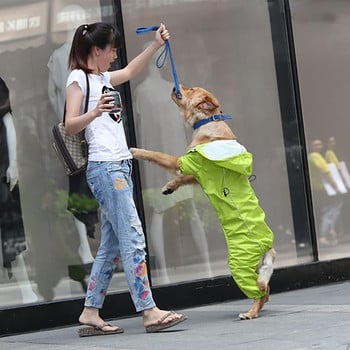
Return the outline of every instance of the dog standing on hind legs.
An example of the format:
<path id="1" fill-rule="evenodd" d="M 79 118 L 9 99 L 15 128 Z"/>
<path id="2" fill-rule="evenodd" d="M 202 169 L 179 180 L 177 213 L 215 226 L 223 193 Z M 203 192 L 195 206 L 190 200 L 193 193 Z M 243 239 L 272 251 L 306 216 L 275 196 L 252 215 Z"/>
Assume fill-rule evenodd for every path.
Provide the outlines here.
<path id="1" fill-rule="evenodd" d="M 239 314 L 240 319 L 252 319 L 258 317 L 259 313 L 269 298 L 269 283 L 273 270 L 273 264 L 275 257 L 275 252 L 273 248 L 273 234 L 265 221 L 265 215 L 250 184 L 249 177 L 252 171 L 252 154 L 248 152 L 244 146 L 237 142 L 236 137 L 224 120 L 232 118 L 222 113 L 219 102 L 212 93 L 198 87 L 190 88 L 180 85 L 181 97 L 172 92 L 172 99 L 177 105 L 183 119 L 194 129 L 193 138 L 185 155 L 178 157 L 159 152 L 135 148 L 130 149 L 134 158 L 151 161 L 175 175 L 162 189 L 163 194 L 170 194 L 182 185 L 199 183 L 211 202 L 219 218 L 225 237 L 228 250 L 228 263 L 233 278 L 240 289 L 247 297 L 254 300 L 252 307 L 248 312 Z"/>

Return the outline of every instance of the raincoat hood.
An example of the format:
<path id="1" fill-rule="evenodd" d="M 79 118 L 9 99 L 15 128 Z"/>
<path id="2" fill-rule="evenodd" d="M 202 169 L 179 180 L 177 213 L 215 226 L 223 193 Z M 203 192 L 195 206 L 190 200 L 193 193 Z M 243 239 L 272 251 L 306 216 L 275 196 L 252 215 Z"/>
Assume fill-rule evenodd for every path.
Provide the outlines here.
<path id="1" fill-rule="evenodd" d="M 194 148 L 189 150 L 188 152 L 193 152 L 195 151 L 202 155 L 205 158 L 214 162 L 217 166 L 231 170 L 247 176 L 251 175 L 252 171 L 252 153 L 247 152 L 246 148 L 235 140 L 219 140 L 208 143 L 199 145 Z"/>

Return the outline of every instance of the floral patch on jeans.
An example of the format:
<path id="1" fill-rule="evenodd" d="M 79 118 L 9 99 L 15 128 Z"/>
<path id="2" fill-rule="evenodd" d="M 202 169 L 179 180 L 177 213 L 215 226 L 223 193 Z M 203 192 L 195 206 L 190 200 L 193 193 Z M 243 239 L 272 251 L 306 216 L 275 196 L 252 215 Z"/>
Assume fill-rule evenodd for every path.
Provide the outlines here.
<path id="1" fill-rule="evenodd" d="M 137 294 L 141 299 L 145 299 L 148 297 L 149 293 L 149 282 L 147 274 L 147 268 L 144 260 L 137 265 L 136 270 L 136 276 L 134 285 L 137 292 Z"/>

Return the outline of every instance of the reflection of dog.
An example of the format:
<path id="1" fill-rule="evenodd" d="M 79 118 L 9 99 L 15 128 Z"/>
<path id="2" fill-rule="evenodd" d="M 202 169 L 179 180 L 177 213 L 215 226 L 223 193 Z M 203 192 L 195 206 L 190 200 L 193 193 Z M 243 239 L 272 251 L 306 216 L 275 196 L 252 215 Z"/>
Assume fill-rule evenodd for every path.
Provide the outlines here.
<path id="1" fill-rule="evenodd" d="M 177 105 L 184 120 L 195 129 L 192 141 L 185 156 L 177 157 L 158 152 L 135 148 L 130 149 L 134 158 L 147 160 L 155 163 L 176 175 L 176 176 L 165 185 L 162 190 L 164 194 L 169 194 L 176 190 L 180 185 L 199 183 L 211 202 L 219 218 L 224 231 L 228 249 L 229 266 L 234 280 L 245 295 L 255 301 L 248 312 L 238 315 L 242 319 L 249 319 L 257 317 L 264 304 L 269 299 L 269 281 L 273 271 L 273 263 L 276 251 L 272 248 L 273 240 L 273 234 L 265 222 L 265 215 L 259 204 L 248 178 L 251 173 L 252 163 L 252 155 L 246 151 L 245 147 L 238 143 L 234 134 L 224 120 L 231 117 L 221 113 L 218 100 L 209 92 L 199 87 L 187 88 L 181 85 L 180 89 L 182 96 L 179 100 L 173 92 L 172 99 Z"/>

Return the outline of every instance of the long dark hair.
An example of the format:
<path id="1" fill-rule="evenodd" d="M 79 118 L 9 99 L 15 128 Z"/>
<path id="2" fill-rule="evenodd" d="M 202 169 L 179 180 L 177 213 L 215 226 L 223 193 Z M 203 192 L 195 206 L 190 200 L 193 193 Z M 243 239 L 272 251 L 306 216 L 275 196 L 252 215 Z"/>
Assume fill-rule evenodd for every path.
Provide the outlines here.
<path id="1" fill-rule="evenodd" d="M 101 22 L 96 22 L 96 23 L 80 25 L 76 30 L 73 39 L 68 62 L 69 69 L 81 69 L 90 74 L 92 70 L 88 68 L 87 60 L 93 46 L 97 46 L 101 49 L 105 49 L 108 44 L 117 49 L 121 47 L 121 38 L 119 32 L 114 27 L 109 24 Z"/>

